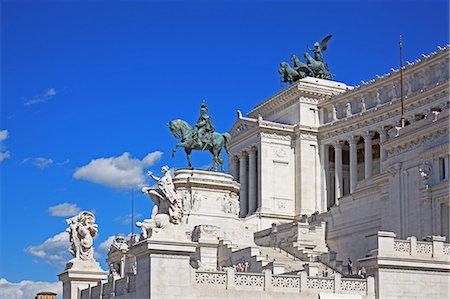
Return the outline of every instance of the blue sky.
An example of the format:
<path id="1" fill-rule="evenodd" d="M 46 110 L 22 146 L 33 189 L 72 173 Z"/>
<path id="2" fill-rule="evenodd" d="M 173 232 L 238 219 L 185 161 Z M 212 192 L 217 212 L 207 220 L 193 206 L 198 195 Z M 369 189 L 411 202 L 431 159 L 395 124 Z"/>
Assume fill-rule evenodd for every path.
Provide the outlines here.
<path id="1" fill-rule="evenodd" d="M 161 2 L 137 1 L 131 2 L 23 1 L 1 1 L 1 158 L 1 220 L 0 287 L 11 289 L 25 288 L 15 283 L 25 280 L 55 282 L 57 273 L 61 272 L 69 243 L 64 241 L 65 218 L 81 209 L 95 211 L 99 230 L 96 247 L 116 233 L 129 234 L 130 186 L 145 179 L 143 172 L 149 169 L 160 175 L 161 165 L 180 168 L 186 166 L 185 154 L 180 150 L 174 159 L 169 155 L 176 142 L 166 125 L 171 119 L 182 118 L 191 123 L 196 121 L 202 101 L 206 101 L 216 129 L 221 132 L 228 131 L 236 120 L 236 109 L 247 113 L 258 103 L 281 90 L 277 70 L 280 61 L 288 61 L 292 52 L 301 57 L 307 46 L 333 33 L 325 58 L 337 81 L 355 85 L 398 67 L 398 37 L 402 33 L 404 42 L 404 60 L 412 61 L 448 43 L 448 1 L 348 2 L 326 1 L 222 2 Z M 136 213 L 142 218 L 151 215 L 150 200 L 136 192 Z M 200 167 L 209 164 L 209 153 L 196 153 L 192 154 L 194 166 Z M 96 249 L 104 269 L 105 247 Z M 119 175 L 118 168 L 125 171 Z"/>

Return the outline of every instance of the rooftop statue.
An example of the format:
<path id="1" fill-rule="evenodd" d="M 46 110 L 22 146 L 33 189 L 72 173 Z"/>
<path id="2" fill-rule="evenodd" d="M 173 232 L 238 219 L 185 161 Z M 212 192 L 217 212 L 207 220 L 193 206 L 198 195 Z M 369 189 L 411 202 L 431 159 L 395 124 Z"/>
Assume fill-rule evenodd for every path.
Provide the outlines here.
<path id="1" fill-rule="evenodd" d="M 314 49 L 306 48 L 315 55 L 313 56 L 307 52 L 304 53 L 304 57 L 306 61 L 306 64 L 301 62 L 299 58 L 293 53 L 290 60 L 295 64 L 293 68 L 286 62 L 281 62 L 280 67 L 278 71 L 280 75 L 280 83 L 289 83 L 291 84 L 295 82 L 308 76 L 313 77 L 324 79 L 329 79 L 335 76 L 329 72 L 328 64 L 324 61 L 323 57 L 323 53 L 327 48 L 327 44 L 330 39 L 333 35 L 327 35 L 320 43 L 315 41 L 314 45 Z"/>
<path id="2" fill-rule="evenodd" d="M 176 145 L 172 152 L 172 156 L 175 156 L 176 150 L 180 147 L 184 147 L 188 161 L 188 167 L 192 169 L 191 159 L 190 157 L 192 150 L 209 151 L 213 156 L 213 162 L 209 170 L 218 171 L 219 164 L 221 166 L 221 170 L 224 171 L 224 163 L 220 156 L 223 147 L 225 147 L 226 152 L 228 153 L 228 146 L 232 136 L 228 133 L 216 133 L 211 118 L 207 112 L 207 105 L 203 103 L 200 110 L 200 116 L 194 128 L 185 121 L 180 119 L 172 120 L 168 125 L 174 137 L 182 141 Z"/>
<path id="3" fill-rule="evenodd" d="M 93 213 L 86 211 L 84 211 L 73 217 L 66 220 L 66 221 L 69 226 L 66 231 L 69 235 L 69 239 L 72 244 L 68 251 L 72 254 L 75 259 L 80 259 L 86 261 L 90 261 L 94 259 L 93 238 L 97 235 L 98 227 L 95 223 L 95 217 Z"/>

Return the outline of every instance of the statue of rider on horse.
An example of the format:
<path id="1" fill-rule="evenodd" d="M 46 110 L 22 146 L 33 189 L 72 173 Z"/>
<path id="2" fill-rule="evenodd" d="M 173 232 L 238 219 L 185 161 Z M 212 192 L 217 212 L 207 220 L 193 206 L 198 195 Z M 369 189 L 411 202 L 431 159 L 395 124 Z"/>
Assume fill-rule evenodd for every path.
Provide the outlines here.
<path id="1" fill-rule="evenodd" d="M 281 62 L 280 67 L 278 71 L 280 75 L 280 79 L 281 83 L 287 82 L 291 84 L 295 82 L 308 76 L 313 77 L 324 79 L 329 79 L 335 76 L 329 72 L 328 64 L 323 60 L 323 53 L 327 48 L 327 44 L 332 35 L 327 35 L 320 43 L 315 41 L 314 45 L 314 49 L 307 47 L 308 51 L 312 52 L 314 54 L 314 58 L 307 52 L 303 53 L 306 60 L 306 64 L 302 63 L 295 54 L 292 54 L 291 59 L 294 63 L 293 69 L 287 62 Z"/>
<path id="2" fill-rule="evenodd" d="M 207 112 L 207 107 L 206 103 L 202 103 L 200 111 L 200 116 L 194 127 L 190 126 L 186 121 L 180 119 L 172 120 L 168 125 L 174 137 L 182 141 L 176 145 L 172 152 L 172 156 L 174 156 L 178 147 L 183 147 L 187 156 L 189 168 L 192 168 L 191 159 L 190 157 L 192 150 L 206 151 L 206 150 L 210 151 L 213 156 L 213 162 L 208 170 L 218 170 L 219 165 L 221 166 L 221 170 L 224 171 L 224 163 L 220 156 L 222 149 L 224 147 L 228 155 L 228 147 L 231 140 L 231 135 L 228 133 L 216 133 L 211 118 Z"/>
<path id="3" fill-rule="evenodd" d="M 200 116 L 194 128 L 194 129 L 191 147 L 196 143 L 203 148 L 207 145 L 211 145 L 211 136 L 215 129 L 212 123 L 211 117 L 207 113 L 207 107 L 206 103 L 202 103 L 200 112 Z"/>

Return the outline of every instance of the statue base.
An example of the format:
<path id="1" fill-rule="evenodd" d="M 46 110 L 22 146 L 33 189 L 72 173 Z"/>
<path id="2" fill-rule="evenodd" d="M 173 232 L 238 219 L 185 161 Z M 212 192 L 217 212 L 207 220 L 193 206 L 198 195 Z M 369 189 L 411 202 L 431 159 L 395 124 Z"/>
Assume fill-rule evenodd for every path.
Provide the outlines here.
<path id="1" fill-rule="evenodd" d="M 183 201 L 183 212 L 184 216 L 182 225 L 186 231 L 192 233 L 195 227 L 199 225 L 209 225 L 218 227 L 218 238 L 229 240 L 234 243 L 243 244 L 253 244 L 253 233 L 246 226 L 244 221 L 239 218 L 239 196 L 240 184 L 235 181 L 231 175 L 225 173 L 192 169 L 181 169 L 174 172 L 173 182 L 176 189 Z"/>
<path id="2" fill-rule="evenodd" d="M 83 261 L 83 260 L 74 258 L 67 263 L 65 271 L 58 275 L 59 280 L 63 283 L 63 299 L 81 298 L 81 290 L 96 285 L 103 280 L 107 280 L 108 273 L 107 271 L 103 271 L 100 266 L 99 263 L 94 260 L 88 261 Z"/>

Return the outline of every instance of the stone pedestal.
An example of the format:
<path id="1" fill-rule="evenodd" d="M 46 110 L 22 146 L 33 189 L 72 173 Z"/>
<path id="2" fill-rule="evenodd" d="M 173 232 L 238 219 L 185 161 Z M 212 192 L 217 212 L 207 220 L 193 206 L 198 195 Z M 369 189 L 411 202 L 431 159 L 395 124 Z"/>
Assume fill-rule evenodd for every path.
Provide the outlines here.
<path id="1" fill-rule="evenodd" d="M 219 245 L 218 234 L 219 228 L 215 226 L 207 225 L 200 225 L 195 227 L 192 236 L 192 240 L 198 243 L 197 246 L 196 252 L 194 256 L 195 258 L 196 268 L 203 271 L 217 271 L 218 261 L 217 255 L 218 253 L 218 243 Z"/>
<path id="2" fill-rule="evenodd" d="M 80 298 L 81 294 L 81 290 L 96 285 L 102 281 L 107 279 L 108 272 L 101 269 L 99 264 L 95 261 L 85 261 L 78 259 L 72 259 L 67 263 L 65 271 L 58 275 L 59 280 L 63 283 L 63 299 L 69 299 Z"/>
<path id="3" fill-rule="evenodd" d="M 245 223 L 238 218 L 240 209 L 239 196 L 240 185 L 235 181 L 231 175 L 225 173 L 200 170 L 182 169 L 175 171 L 173 182 L 178 194 L 182 197 L 184 215 L 182 227 L 191 232 L 197 225 L 211 225 L 219 227 L 218 233 L 217 237 L 230 240 L 234 243 L 251 243 L 253 238 L 253 232 L 245 227 Z"/>
<path id="4" fill-rule="evenodd" d="M 129 253 L 136 256 L 137 264 L 136 289 L 135 298 L 188 298 L 191 290 L 191 276 L 190 255 L 194 253 L 196 249 L 196 244 L 190 241 L 189 239 L 179 226 L 171 225 L 148 239 L 143 240 L 130 247 Z"/>

